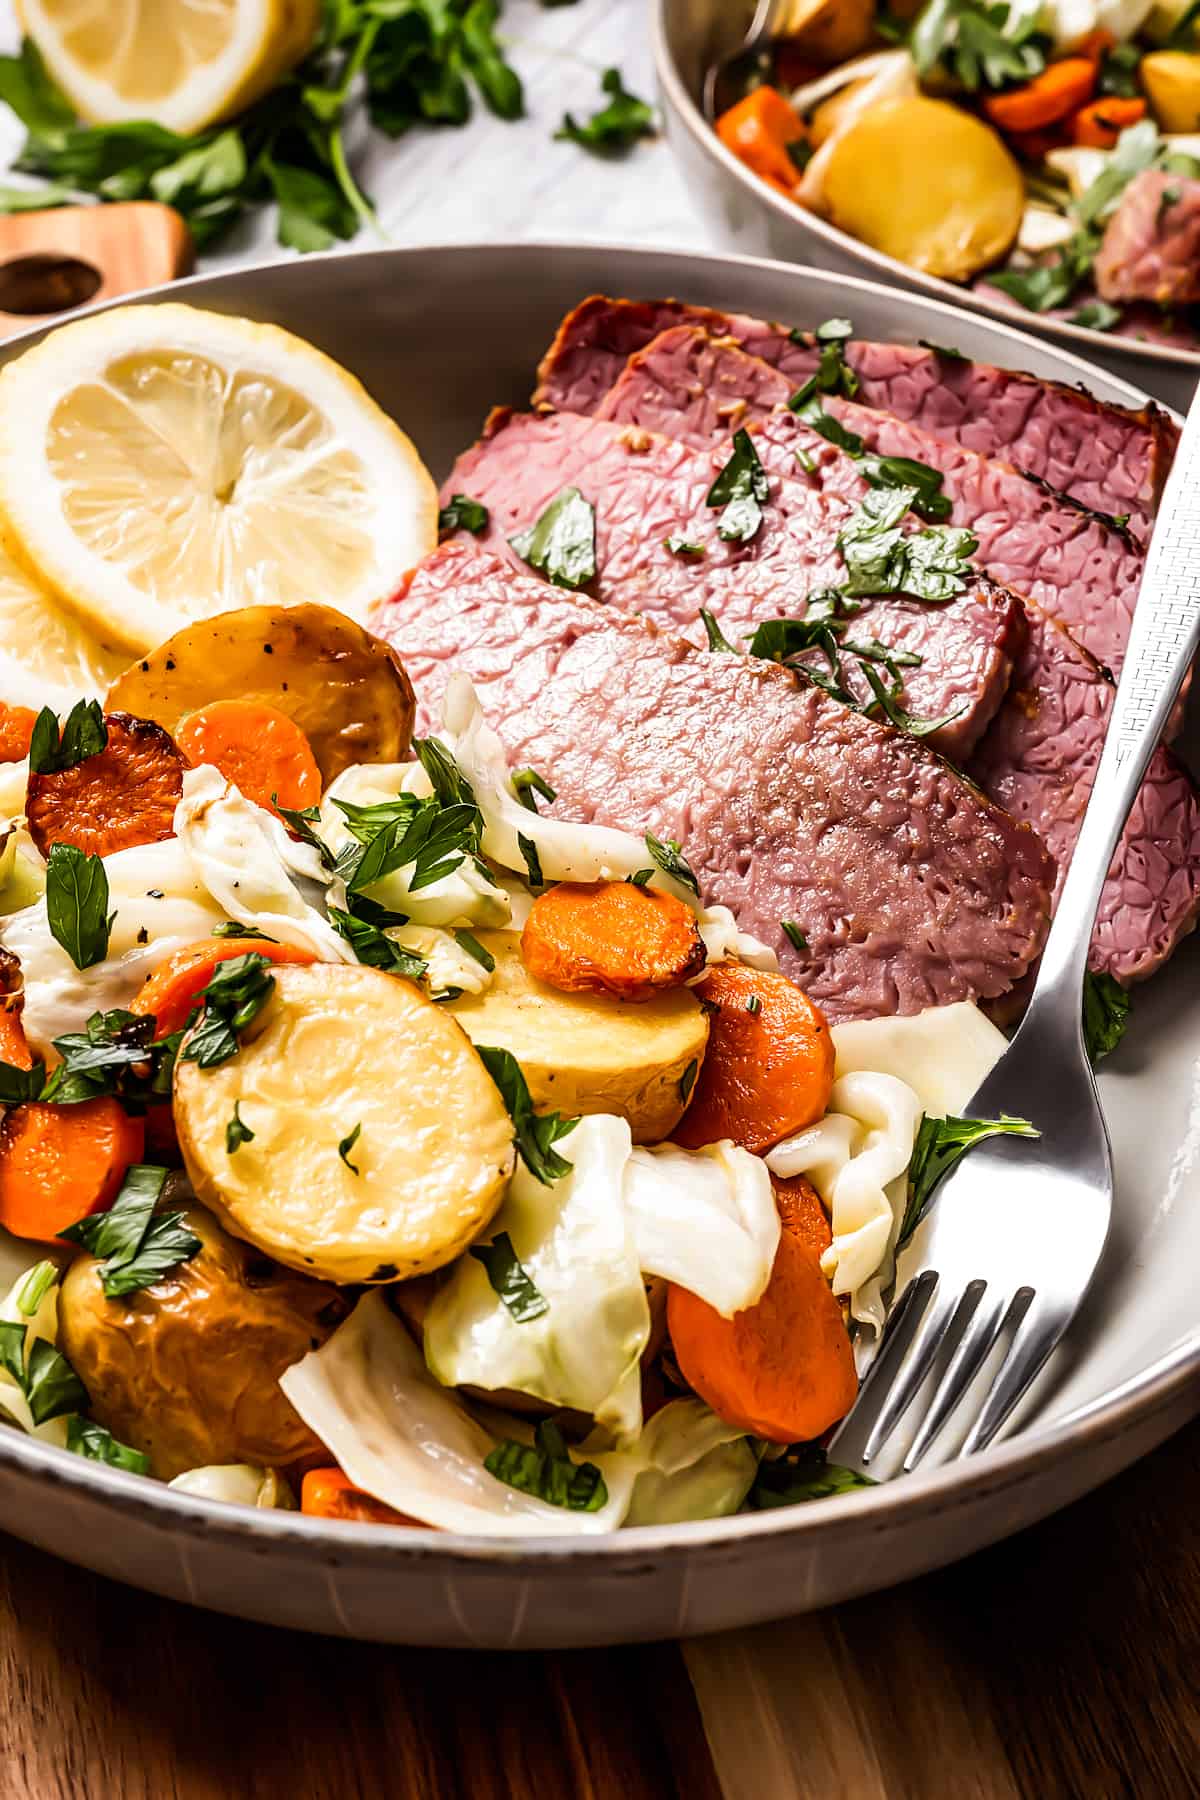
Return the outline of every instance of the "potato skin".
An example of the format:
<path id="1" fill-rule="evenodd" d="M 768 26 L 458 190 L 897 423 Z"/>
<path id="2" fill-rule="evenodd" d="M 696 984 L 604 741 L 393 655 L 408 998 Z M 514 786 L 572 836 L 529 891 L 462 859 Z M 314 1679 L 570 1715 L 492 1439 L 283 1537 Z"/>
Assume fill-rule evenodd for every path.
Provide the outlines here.
<path id="1" fill-rule="evenodd" d="M 326 1452 L 277 1386 L 282 1371 L 325 1342 L 350 1309 L 351 1298 L 337 1288 L 288 1271 L 252 1247 L 228 1236 L 205 1209 L 195 1204 L 184 1209 L 185 1224 L 202 1240 L 202 1251 L 151 1286 L 111 1301 L 103 1293 L 97 1260 L 85 1254 L 74 1261 L 63 1280 L 59 1305 L 59 1345 L 89 1391 L 93 1416 L 122 1442 L 149 1456 L 154 1474 L 166 1481 L 194 1467 L 244 1462 L 285 1468 Z"/>
<path id="2" fill-rule="evenodd" d="M 285 713 L 305 732 L 326 785 L 346 768 L 358 762 L 396 762 L 407 756 L 416 702 L 406 671 L 391 648 L 337 610 L 316 603 L 289 607 L 252 606 L 191 624 L 131 666 L 111 687 L 106 710 L 121 709 L 155 721 L 172 734 L 188 714 L 225 697 L 258 701 Z"/>
<path id="3" fill-rule="evenodd" d="M 682 1116 L 691 1084 L 684 1077 L 693 1063 L 692 1081 L 703 1060 L 709 1032 L 708 1018 L 692 990 L 677 986 L 634 1004 L 606 995 L 561 992 L 537 980 L 524 965 L 518 933 L 482 930 L 477 935 L 497 961 L 492 984 L 480 995 L 463 995 L 446 1006 L 474 1042 L 508 1047 L 521 1064 L 535 1107 L 574 1116 L 609 1112 L 628 1119 L 636 1143 L 656 1143 L 669 1137 Z"/>

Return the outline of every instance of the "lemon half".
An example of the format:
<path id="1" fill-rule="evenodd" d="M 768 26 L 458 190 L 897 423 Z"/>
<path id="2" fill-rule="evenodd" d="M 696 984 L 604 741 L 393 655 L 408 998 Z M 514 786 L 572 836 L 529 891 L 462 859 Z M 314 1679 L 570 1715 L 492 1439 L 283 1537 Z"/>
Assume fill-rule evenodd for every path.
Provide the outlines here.
<path id="1" fill-rule="evenodd" d="M 437 488 L 410 441 L 348 372 L 305 341 L 275 327 L 170 303 L 124 308 L 65 325 L 0 373 L 0 505 L 15 558 L 102 640 L 142 654 L 191 621 L 243 606 L 319 601 L 360 621 L 437 542 Z"/>
<path id="2" fill-rule="evenodd" d="M 63 714 L 78 698 L 102 696 L 129 662 L 128 652 L 106 647 L 83 623 L 43 591 L 17 562 L 0 539 L 0 701 L 40 709 L 46 705 Z"/>
<path id="3" fill-rule="evenodd" d="M 53 77 L 83 118 L 100 123 L 149 118 L 179 133 L 195 133 L 217 119 L 237 112 L 269 90 L 309 50 L 319 24 L 320 0 L 17 0 L 17 14 L 25 31 L 34 39 Z"/>

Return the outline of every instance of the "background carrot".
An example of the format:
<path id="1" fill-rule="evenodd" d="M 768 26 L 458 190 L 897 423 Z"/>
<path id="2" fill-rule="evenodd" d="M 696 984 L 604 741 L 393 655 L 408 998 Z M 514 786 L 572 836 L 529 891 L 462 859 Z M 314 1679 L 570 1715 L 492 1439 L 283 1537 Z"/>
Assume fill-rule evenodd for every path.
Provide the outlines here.
<path id="1" fill-rule="evenodd" d="M 1146 114 L 1147 108 L 1145 99 L 1139 96 L 1131 97 L 1105 96 L 1079 109 L 1072 122 L 1072 138 L 1076 145 L 1107 149 L 1113 147 L 1124 129 L 1139 122 Z"/>
<path id="2" fill-rule="evenodd" d="M 142 1160 L 144 1145 L 143 1120 L 130 1117 L 115 1098 L 103 1097 L 73 1105 L 26 1103 L 9 1110 L 0 1126 L 0 1223 L 18 1237 L 52 1241 L 67 1226 L 90 1213 L 107 1208 L 115 1198 L 128 1166 Z"/>
<path id="3" fill-rule="evenodd" d="M 215 938 L 201 941 L 175 952 L 153 971 L 131 1003 L 131 1010 L 141 1016 L 154 1015 L 156 1022 L 156 1038 L 160 1039 L 184 1027 L 198 998 L 222 962 L 253 952 L 277 963 L 310 964 L 317 960 L 313 953 L 299 947 L 258 938 Z"/>
<path id="4" fill-rule="evenodd" d="M 0 702 L 0 763 L 20 761 L 28 755 L 34 726 L 37 716 L 35 710 L 22 706 Z"/>
<path id="5" fill-rule="evenodd" d="M 255 701 L 228 699 L 211 703 L 185 719 L 175 735 L 180 749 L 193 765 L 205 763 L 214 766 L 249 799 L 274 812 L 273 795 L 286 808 L 299 810 L 320 801 L 323 780 L 307 737 L 291 718 L 269 705 Z"/>
<path id="6" fill-rule="evenodd" d="M 1073 114 L 1092 97 L 1097 79 L 1097 63 L 1087 56 L 1074 56 L 1051 63 L 1028 83 L 1006 92 L 987 96 L 982 103 L 984 111 L 993 124 L 1004 132 L 1023 133 L 1039 130 Z"/>
<path id="7" fill-rule="evenodd" d="M 648 999 L 654 991 L 679 984 L 702 972 L 706 954 L 692 910 L 673 896 L 625 881 L 594 884 L 560 883 L 536 898 L 522 934 L 522 955 L 531 975 L 562 991 L 609 993 L 626 1000 Z"/>
<path id="8" fill-rule="evenodd" d="M 830 1246 L 832 1239 L 830 1219 L 816 1190 L 805 1177 L 782 1178 L 772 1174 L 771 1179 L 782 1227 L 799 1242 L 815 1254 L 818 1260 Z"/>
<path id="9" fill-rule="evenodd" d="M 65 770 L 44 774 L 30 773 L 25 810 L 30 834 L 44 856 L 55 842 L 74 845 L 85 852 L 105 856 L 133 846 L 172 837 L 174 812 L 181 794 L 184 760 L 170 736 L 159 725 L 121 713 L 106 715 L 107 741 L 105 749 Z"/>
<path id="10" fill-rule="evenodd" d="M 27 1042 L 22 1021 L 23 1005 L 23 979 L 19 959 L 11 952 L 0 948 L 0 1062 L 27 1070 L 33 1067 L 33 1057 Z"/>
<path id="11" fill-rule="evenodd" d="M 717 963 L 694 991 L 710 1009 L 710 1037 L 690 1105 L 672 1138 L 691 1149 L 727 1138 L 756 1154 L 821 1117 L 826 1110 L 833 1079 L 834 1054 L 828 1027 L 820 1009 L 783 974 L 754 970 L 739 964 Z"/>
<path id="12" fill-rule="evenodd" d="M 392 1508 L 354 1485 L 340 1469 L 330 1467 L 312 1470 L 303 1476 L 301 1492 L 301 1511 L 307 1515 L 329 1519 L 419 1526 L 423 1523 Z"/>
<path id="13" fill-rule="evenodd" d="M 805 141 L 804 124 L 785 98 L 773 87 L 764 85 L 755 89 L 717 120 L 716 129 L 721 141 L 744 163 L 778 190 L 791 197 L 801 174 L 788 152 L 788 145 Z"/>
<path id="14" fill-rule="evenodd" d="M 672 1285 L 668 1301 L 668 1322 L 675 1358 L 685 1379 L 722 1419 L 777 1444 L 813 1440 L 847 1414 L 857 1393 L 857 1379 L 852 1350 L 840 1306 L 820 1268 L 821 1238 L 829 1233 L 817 1195 L 803 1179 L 776 1185 L 783 1228 L 768 1288 L 756 1305 L 727 1319 L 689 1290 Z"/>

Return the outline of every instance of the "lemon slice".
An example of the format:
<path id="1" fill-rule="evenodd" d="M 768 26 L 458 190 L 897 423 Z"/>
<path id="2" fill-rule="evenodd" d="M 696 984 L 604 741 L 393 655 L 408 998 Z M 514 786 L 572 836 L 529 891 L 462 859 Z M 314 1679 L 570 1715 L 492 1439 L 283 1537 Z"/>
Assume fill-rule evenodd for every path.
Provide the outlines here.
<path id="1" fill-rule="evenodd" d="M 437 489 L 410 441 L 345 370 L 305 341 L 280 329 L 176 304 L 122 308 L 63 326 L 0 373 L 0 506 L 15 557 L 101 640 L 143 653 L 196 619 L 249 605 L 322 601 L 365 623 L 371 605 L 393 592 L 403 576 L 437 541 Z"/>
<path id="2" fill-rule="evenodd" d="M 321 0 L 16 0 L 19 19 L 40 50 L 54 78 L 84 118 L 101 123 L 150 118 L 179 133 L 191 133 L 241 109 L 270 89 L 312 44 L 319 20 Z"/>
<path id="3" fill-rule="evenodd" d="M 17 563 L 0 540 L 0 701 L 40 709 L 47 704 L 62 714 L 80 697 L 102 696 L 129 662 L 128 652 L 104 647 L 82 623 L 44 592 Z"/>

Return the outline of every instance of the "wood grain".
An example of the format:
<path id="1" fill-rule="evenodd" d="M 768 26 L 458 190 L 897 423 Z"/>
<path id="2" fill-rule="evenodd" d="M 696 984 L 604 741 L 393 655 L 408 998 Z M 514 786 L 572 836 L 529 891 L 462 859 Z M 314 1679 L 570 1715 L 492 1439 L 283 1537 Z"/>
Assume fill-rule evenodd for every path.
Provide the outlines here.
<path id="1" fill-rule="evenodd" d="M 925 1580 L 816 1616 L 693 1644 L 545 1655 L 426 1652 L 307 1638 L 219 1618 L 122 1588 L 0 1538 L 0 1800 L 547 1800 L 997 1800 L 1181 1800 L 1200 1793 L 1200 1522 L 1200 1425 L 1110 1486 L 1038 1528 Z"/>
<path id="2" fill-rule="evenodd" d="M 0 340 L 50 320 L 64 307 L 98 302 L 167 282 L 192 271 L 194 248 L 186 221 L 172 208 L 155 202 L 141 201 L 107 205 L 68 207 L 0 216 Z M 100 284 L 78 293 L 71 290 L 69 270 L 61 267 L 64 258 L 99 272 Z M 49 296 L 57 296 L 53 311 L 29 310 L 43 304 Z M 4 306 L 21 304 L 21 311 L 4 311 Z M 30 259 L 43 259 L 38 267 L 31 265 Z M 22 288 L 26 298 L 17 302 Z"/>

